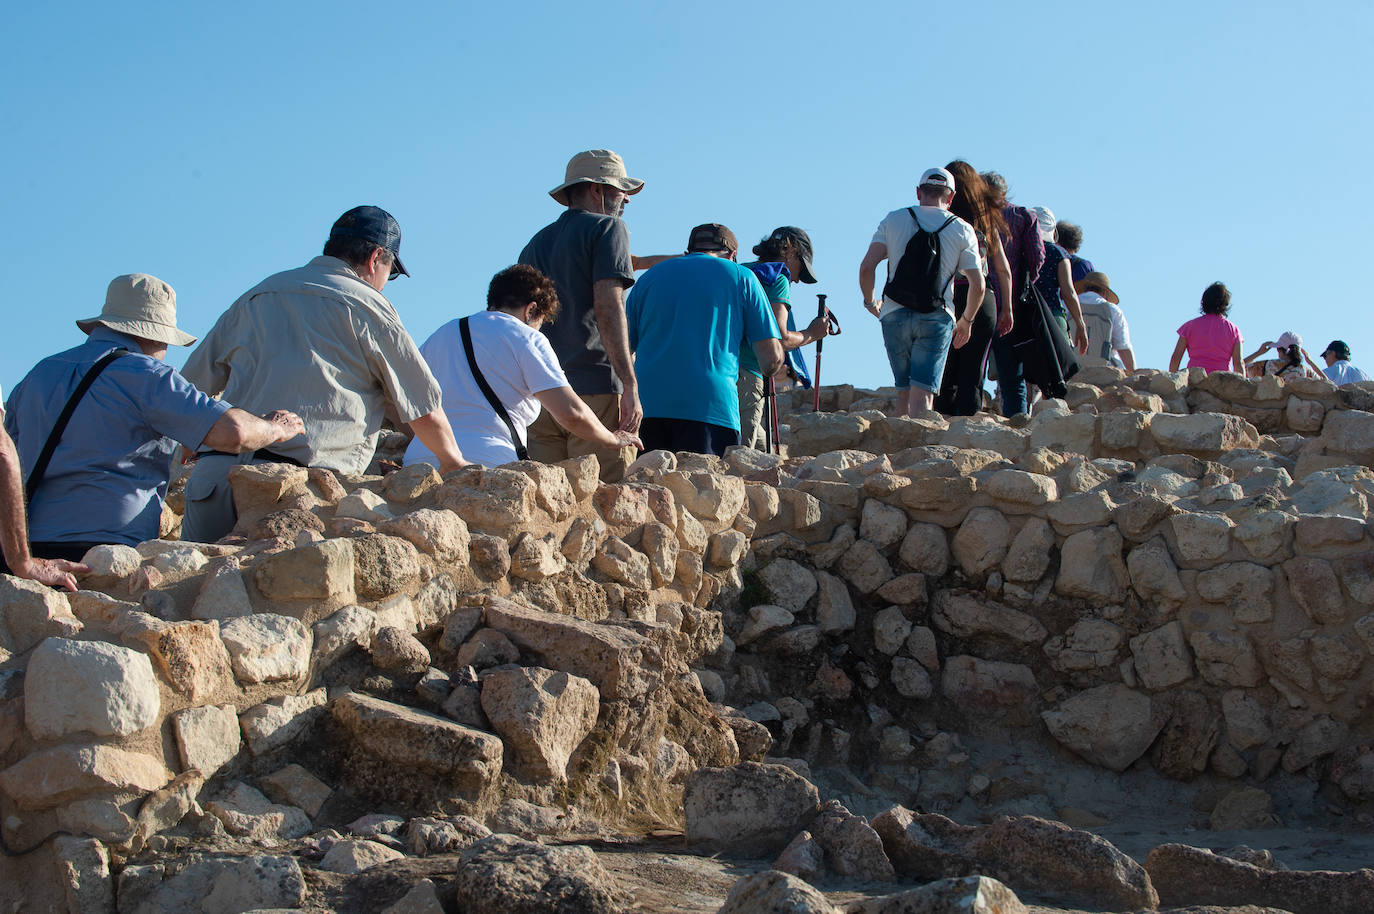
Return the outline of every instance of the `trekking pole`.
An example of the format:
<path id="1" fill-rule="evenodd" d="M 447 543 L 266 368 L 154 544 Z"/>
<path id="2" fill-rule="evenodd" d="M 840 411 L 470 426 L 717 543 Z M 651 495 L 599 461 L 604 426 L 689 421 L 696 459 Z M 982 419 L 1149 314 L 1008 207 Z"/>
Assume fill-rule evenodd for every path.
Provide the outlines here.
<path id="1" fill-rule="evenodd" d="M 772 378 L 764 378 L 764 408 L 763 417 L 765 440 L 765 451 L 769 454 L 773 453 L 773 434 L 772 423 L 774 404 L 772 400 Z"/>
<path id="2" fill-rule="evenodd" d="M 776 403 L 776 392 L 774 378 L 770 375 L 765 381 L 765 393 L 767 406 L 766 421 L 770 424 L 767 430 L 768 450 L 770 454 L 776 453 L 780 454 L 781 448 L 778 424 L 779 424 Z"/>
<path id="3" fill-rule="evenodd" d="M 820 403 L 821 356 L 824 336 L 816 342 L 815 367 L 813 381 L 813 411 L 819 411 Z M 825 294 L 818 294 L 818 317 L 824 317 L 827 313 Z"/>

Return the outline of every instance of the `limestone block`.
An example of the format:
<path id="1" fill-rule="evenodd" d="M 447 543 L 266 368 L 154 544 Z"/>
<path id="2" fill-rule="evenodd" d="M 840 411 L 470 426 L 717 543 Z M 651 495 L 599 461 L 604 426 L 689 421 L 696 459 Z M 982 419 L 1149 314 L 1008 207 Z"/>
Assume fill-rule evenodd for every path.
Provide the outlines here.
<path id="1" fill-rule="evenodd" d="M 1229 686 L 1252 687 L 1259 685 L 1263 680 L 1263 673 L 1249 639 L 1243 634 L 1228 632 L 1206 631 L 1194 631 L 1189 637 L 1199 672 L 1203 679 L 1213 685 L 1225 687 Z"/>
<path id="2" fill-rule="evenodd" d="M 367 489 L 357 489 L 340 500 L 335 509 L 335 516 L 339 518 L 353 518 L 375 524 L 383 523 L 394 516 L 384 497 Z"/>
<path id="3" fill-rule="evenodd" d="M 1125 630 L 1105 619 L 1082 619 L 1069 628 L 1064 635 L 1051 639 L 1044 648 L 1054 667 L 1063 672 L 1071 672 L 1100 669 L 1116 666 L 1119 649 L 1125 642 Z"/>
<path id="4" fill-rule="evenodd" d="M 1367 466 L 1374 463 L 1374 413 L 1353 409 L 1333 411 L 1323 424 L 1321 438 L 1328 448 L 1346 455 Z"/>
<path id="5" fill-rule="evenodd" d="M 360 599 L 369 600 L 384 599 L 395 594 L 412 591 L 421 576 L 417 550 L 408 540 L 383 534 L 370 534 L 347 539 L 354 551 L 354 577 L 356 591 Z"/>
<path id="6" fill-rule="evenodd" d="M 592 559 L 592 566 L 612 580 L 636 590 L 648 590 L 653 586 L 648 557 L 631 547 L 618 537 L 609 536 Z"/>
<path id="7" fill-rule="evenodd" d="M 1123 771 L 1143 755 L 1163 727 L 1166 717 L 1156 709 L 1148 696 L 1118 683 L 1112 683 L 1081 692 L 1041 715 L 1052 737 L 1067 748 L 1089 761 L 1115 771 Z"/>
<path id="8" fill-rule="evenodd" d="M 239 717 L 239 724 L 244 739 L 253 755 L 262 755 L 288 744 L 308 726 L 327 702 L 327 689 L 320 688 L 300 696 L 288 695 L 274 698 L 246 710 Z"/>
<path id="9" fill-rule="evenodd" d="M 0 606 L 5 610 L 0 615 L 0 649 L 13 654 L 25 653 L 47 637 L 70 637 L 81 631 L 83 625 L 73 614 L 66 595 L 62 592 L 28 580 L 0 574 Z"/>
<path id="10" fill-rule="evenodd" d="M 1001 565 L 1003 575 L 1007 581 L 1030 584 L 1039 581 L 1048 569 L 1050 561 L 1050 553 L 1055 541 L 1054 533 L 1048 522 L 1041 518 L 1033 517 L 1027 520 L 1012 540 Z"/>
<path id="11" fill-rule="evenodd" d="M 227 557 L 217 561 L 205 578 L 191 611 L 192 619 L 227 619 L 251 614 L 253 609 L 239 561 L 236 557 Z"/>
<path id="12" fill-rule="evenodd" d="M 157 758 L 101 744 L 67 743 L 56 747 L 31 753 L 19 762 L 0 773 L 0 788 L 20 809 L 33 810 L 47 809 L 95 794 L 112 791 L 144 793 L 160 788 L 171 779 L 171 774 Z"/>
<path id="13" fill-rule="evenodd" d="M 560 540 L 552 531 L 537 536 L 533 533 L 519 533 L 510 554 L 510 574 L 522 579 L 539 582 L 562 573 L 567 568 L 567 561 L 560 550 Z M 677 548 L 675 539 L 672 547 Z"/>
<path id="14" fill-rule="evenodd" d="M 929 699 L 934 694 L 934 684 L 928 672 L 918 661 L 904 657 L 894 657 L 889 678 L 897 692 L 904 697 L 919 700 Z"/>
<path id="15" fill-rule="evenodd" d="M 782 765 L 745 762 L 730 768 L 702 768 L 688 775 L 683 798 L 687 840 L 693 845 L 703 845 L 725 851 L 736 850 L 770 853 L 780 851 L 814 814 L 819 798 L 816 788 L 799 774 Z"/>
<path id="16" fill-rule="evenodd" d="M 486 605 L 485 618 L 488 626 L 502 632 L 519 647 L 539 655 L 545 667 L 571 673 L 593 681 L 605 700 L 630 699 L 644 694 L 661 681 L 663 659 L 658 647 L 645 636 L 621 627 L 592 623 L 564 615 L 526 608 L 505 600 L 493 599 Z"/>
<path id="17" fill-rule="evenodd" d="M 982 483 L 982 491 L 1010 510 L 1017 511 L 1038 507 L 1057 501 L 1059 496 L 1057 485 L 1052 477 L 1015 469 L 997 470 Z"/>
<path id="18" fill-rule="evenodd" d="M 593 496 L 593 503 L 598 513 L 612 531 L 618 535 L 628 535 L 629 531 L 653 519 L 653 513 L 649 507 L 648 492 L 643 488 L 630 484 L 599 485 Z"/>
<path id="19" fill-rule="evenodd" d="M 381 843 L 365 839 L 345 839 L 335 843 L 320 861 L 317 867 L 323 871 L 348 875 L 355 875 L 376 866 L 396 860 L 405 858 L 405 853 Z"/>
<path id="20" fill-rule="evenodd" d="M 313 625 L 313 651 L 312 662 L 320 669 L 325 668 L 354 648 L 369 649 L 377 626 L 377 618 L 374 612 L 356 604 L 344 607 Z"/>
<path id="21" fill-rule="evenodd" d="M 490 628 L 483 628 L 475 632 L 457 651 L 455 662 L 458 667 L 471 667 L 481 670 L 517 662 L 520 656 L 518 648 L 502 633 Z"/>
<path id="22" fill-rule="evenodd" d="M 1358 619 L 1354 625 L 1355 633 L 1363 643 L 1366 651 L 1374 656 L 1374 614 L 1370 614 Z"/>
<path id="23" fill-rule="evenodd" d="M 591 914 L 613 914 L 626 909 L 625 898 L 594 852 L 585 846 L 551 846 L 530 842 L 509 834 L 496 834 L 478 841 L 464 851 L 454 880 L 458 909 L 467 914 L 524 914 L 542 910 L 561 910 Z"/>
<path id="24" fill-rule="evenodd" d="M 1262 746 L 1271 738 L 1272 732 L 1269 717 L 1264 708 L 1252 694 L 1242 689 L 1231 689 L 1222 694 L 1222 708 L 1226 729 L 1226 736 L 1229 743 L 1238 750 L 1245 751 Z"/>
<path id="25" fill-rule="evenodd" d="M 925 574 L 911 573 L 898 576 L 886 582 L 874 592 L 883 601 L 903 605 L 924 605 L 928 600 Z"/>
<path id="26" fill-rule="evenodd" d="M 838 914 L 839 909 L 830 904 L 822 893 L 808 884 L 808 878 L 814 879 L 819 874 L 823 852 L 812 839 L 808 845 L 793 850 L 791 844 L 779 857 L 772 869 L 739 878 L 731 888 L 717 914 Z M 814 869 L 810 869 L 805 861 L 814 856 Z M 809 838 L 810 832 L 802 832 Z"/>
<path id="27" fill-rule="evenodd" d="M 1199 596 L 1210 602 L 1225 604 L 1237 621 L 1247 623 L 1267 622 L 1273 618 L 1273 573 L 1265 567 L 1248 562 L 1224 563 L 1198 573 L 1196 584 Z"/>
<path id="28" fill-rule="evenodd" d="M 951 592 L 943 592 L 937 595 L 932 618 L 936 628 L 959 639 L 996 636 L 1021 645 L 1039 645 L 1049 636 L 1045 626 L 1032 616 L 992 601 Z"/>
<path id="29" fill-rule="evenodd" d="M 258 614 L 229 620 L 222 625 L 220 634 L 226 648 L 235 674 L 242 683 L 256 683 L 299 679 L 308 671 L 313 635 L 298 619 L 272 614 Z"/>
<path id="30" fill-rule="evenodd" d="M 439 486 L 443 481 L 436 467 L 422 462 L 405 465 L 399 470 L 387 476 L 383 485 L 383 490 L 388 501 L 405 505 L 413 502 L 429 491 Z"/>
<path id="31" fill-rule="evenodd" d="M 374 666 L 383 671 L 402 674 L 423 672 L 429 667 L 431 659 L 428 651 L 421 642 L 409 633 L 394 627 L 389 626 L 378 629 L 371 646 L 371 657 Z"/>
<path id="32" fill-rule="evenodd" d="M 1350 735 L 1350 726 L 1327 716 L 1323 716 L 1310 721 L 1298 731 L 1282 758 L 1282 768 L 1291 774 L 1300 771 L 1313 763 L 1335 752 L 1348 742 Z"/>
<path id="33" fill-rule="evenodd" d="M 1300 607 L 1314 623 L 1326 625 L 1338 625 L 1346 622 L 1347 606 L 1331 563 L 1323 559 L 1308 557 L 1296 557 L 1283 563 L 1282 568 L 1290 592 Z"/>
<path id="34" fill-rule="evenodd" d="M 1238 518 L 1232 535 L 1256 561 L 1270 563 L 1280 561 L 1290 553 L 1291 530 L 1296 525 L 1296 518 L 1283 511 L 1271 510 L 1248 513 Z"/>
<path id="35" fill-rule="evenodd" d="M 1138 450 L 1142 441 L 1146 439 L 1147 415 L 1139 411 L 1133 410 L 1107 413 L 1099 417 L 1099 434 L 1104 450 L 1133 452 Z"/>
<path id="36" fill-rule="evenodd" d="M 1289 398 L 1285 406 L 1284 414 L 1287 427 L 1292 431 L 1306 433 L 1314 433 L 1321 430 L 1326 411 L 1324 406 L 1320 402 L 1302 399 L 1295 396 Z"/>
<path id="37" fill-rule="evenodd" d="M 487 468 L 474 465 L 452 474 L 435 491 L 436 507 L 453 510 L 462 517 L 471 531 L 509 538 L 515 533 L 528 527 L 535 511 L 537 486 L 530 476 L 518 470 L 506 468 Z"/>
<path id="38" fill-rule="evenodd" d="M 1038 415 L 1029 424 L 1031 447 L 1042 447 L 1057 451 L 1089 455 L 1093 453 L 1097 417 L 1092 414 L 1082 414 L 1056 415 L 1047 413 Z"/>
<path id="39" fill-rule="evenodd" d="M 954 556 L 966 574 L 973 576 L 983 575 L 995 569 L 1007 555 L 1010 539 L 1010 526 L 1000 511 L 992 508 L 975 508 L 969 512 L 953 538 L 952 549 Z"/>
<path id="40" fill-rule="evenodd" d="M 208 778 L 214 775 L 238 753 L 241 743 L 239 719 L 233 704 L 187 708 L 172 715 L 172 724 L 183 769 L 195 769 Z"/>
<path id="41" fill-rule="evenodd" d="M 1176 620 L 1153 630 L 1133 637 L 1130 641 L 1130 647 L 1134 660 L 1134 669 L 1141 684 L 1148 690 L 1157 691 L 1188 681 L 1193 675 L 1191 659 L 1181 624 Z"/>
<path id="42" fill-rule="evenodd" d="M 750 608 L 747 615 L 748 621 L 735 638 L 736 646 L 742 646 L 752 643 L 767 634 L 786 629 L 794 623 L 795 617 L 793 613 L 779 606 L 768 604 L 761 604 Z"/>
<path id="43" fill-rule="evenodd" d="M 1301 487 L 1291 494 L 1292 505 L 1302 514 L 1333 514 L 1363 520 L 1369 513 L 1369 500 L 1365 493 L 1353 484 L 1364 473 L 1352 472 L 1350 468 L 1334 468 L 1310 473 L 1301 479 Z"/>
<path id="44" fill-rule="evenodd" d="M 348 693 L 332 701 L 333 719 L 350 734 L 354 749 L 374 761 L 396 769 L 412 769 L 443 777 L 460 796 L 472 798 L 484 795 L 502 771 L 502 742 L 496 736 L 469 728 L 431 714 L 387 702 L 362 694 Z"/>
<path id="45" fill-rule="evenodd" d="M 356 602 L 354 579 L 354 550 L 347 539 L 331 539 L 267 556 L 256 564 L 253 571 L 254 581 L 259 591 L 270 600 L 286 602 L 305 602 L 338 605 Z"/>
<path id="46" fill-rule="evenodd" d="M 972 476 L 927 476 L 914 478 L 911 485 L 901 490 L 898 496 L 903 506 L 917 512 L 934 512 L 941 515 L 955 514 L 961 516 L 978 490 L 978 481 Z"/>
<path id="47" fill-rule="evenodd" d="M 904 511 L 873 498 L 865 499 L 860 522 L 859 536 L 872 543 L 879 549 L 885 549 L 901 540 L 907 532 L 907 517 Z"/>
<path id="48" fill-rule="evenodd" d="M 58 836 L 53 845 L 61 880 L 66 888 L 67 910 L 81 914 L 115 914 L 116 909 L 113 883 L 110 872 L 110 854 L 101 840 L 72 836 Z"/>
<path id="49" fill-rule="evenodd" d="M 893 577 L 893 573 L 886 559 L 873 544 L 865 540 L 859 539 L 840 557 L 837 568 L 841 575 L 852 584 L 860 594 L 870 594 Z"/>
<path id="50" fill-rule="evenodd" d="M 259 791 L 241 782 L 233 782 L 225 792 L 205 804 L 205 810 L 219 820 L 228 834 L 269 846 L 304 836 L 311 830 L 310 820 L 302 810 L 294 806 L 273 804 Z"/>
<path id="51" fill-rule="evenodd" d="M 675 471 L 662 476 L 659 482 L 672 492 L 677 501 L 699 520 L 707 533 L 715 533 L 732 526 L 735 517 L 744 509 L 746 501 L 744 480 L 735 476 L 716 475 L 712 473 Z"/>
<path id="52" fill-rule="evenodd" d="M 836 634 L 853 630 L 856 619 L 856 613 L 848 588 L 841 579 L 824 571 L 815 571 L 814 578 L 818 585 L 818 592 L 815 618 L 819 629 L 826 634 Z"/>
<path id="53" fill-rule="evenodd" d="M 574 515 L 579 498 L 570 481 L 569 474 L 559 467 L 530 460 L 511 463 L 507 468 L 524 473 L 535 483 L 535 507 L 546 514 L 555 523 L 563 521 Z"/>
<path id="54" fill-rule="evenodd" d="M 983 659 L 967 655 L 948 657 L 942 671 L 941 692 L 964 711 L 991 710 L 1020 707 L 1039 692 L 1032 669 L 1024 665 Z"/>
<path id="55" fill-rule="evenodd" d="M 899 607 L 892 606 L 875 613 L 873 621 L 873 635 L 874 647 L 880 652 L 890 656 L 895 654 L 901 649 L 912 629 L 912 625 Z"/>
<path id="56" fill-rule="evenodd" d="M 541 668 L 521 667 L 494 671 L 483 677 L 481 691 L 482 707 L 492 725 L 514 755 L 516 769 L 531 781 L 564 783 L 569 759 L 594 726 L 600 708 L 598 691 L 591 682 L 580 677 Z"/>
<path id="57" fill-rule="evenodd" d="M 1226 555 L 1230 547 L 1230 533 L 1235 524 L 1228 516 L 1216 514 L 1184 513 L 1170 516 L 1167 522 L 1173 535 L 1180 561 L 1188 566 L 1209 565 Z"/>
<path id="58" fill-rule="evenodd" d="M 1303 515 L 1298 518 L 1295 528 L 1295 543 L 1300 550 L 1306 553 L 1329 551 L 1337 554 L 1347 551 L 1349 547 L 1362 542 L 1365 532 L 1365 522 L 1360 519 L 1337 515 Z"/>
<path id="59" fill-rule="evenodd" d="M 1061 548 L 1060 570 L 1054 586 L 1057 593 L 1101 603 L 1116 603 L 1124 599 L 1129 579 L 1125 564 L 1122 559 L 1123 539 L 1119 531 L 1113 526 L 1099 529 L 1081 531 L 1068 537 Z"/>
<path id="60" fill-rule="evenodd" d="M 744 534 L 733 529 L 712 535 L 708 543 L 707 561 L 716 568 L 728 568 L 738 565 L 748 550 L 748 539 Z M 673 539 L 672 544 L 673 550 L 672 555 L 673 565 L 676 560 L 677 541 Z"/>
<path id="61" fill-rule="evenodd" d="M 466 524 L 462 518 L 452 511 L 426 508 L 400 515 L 379 525 L 379 532 L 407 540 L 419 551 L 432 556 L 439 562 L 447 564 L 464 564 L 468 561 L 470 545 L 470 535 Z M 418 464 L 414 466 L 428 466 L 428 464 Z"/>
<path id="62" fill-rule="evenodd" d="M 1147 493 L 1128 499 L 1112 510 L 1112 520 L 1125 537 L 1134 542 L 1142 542 L 1153 536 L 1159 523 L 1179 511 L 1174 505 L 1173 501 L 1154 494 Z"/>
<path id="63" fill-rule="evenodd" d="M 928 523 L 917 523 L 910 526 L 899 550 L 899 557 L 903 564 L 914 571 L 926 574 L 936 578 L 942 577 L 948 569 L 949 555 L 949 547 L 944 529 L 936 524 Z"/>
<path id="64" fill-rule="evenodd" d="M 142 563 L 143 558 L 134 547 L 116 544 L 94 546 L 86 552 L 81 561 L 91 568 L 91 578 L 115 582 L 120 581 L 134 574 Z"/>
<path id="65" fill-rule="evenodd" d="M 1150 422 L 1149 432 L 1162 452 L 1187 454 L 1206 460 L 1215 460 L 1233 449 L 1257 447 L 1259 436 L 1253 425 L 1238 416 L 1204 412 L 1185 415 L 1163 413 L 1155 415 Z"/>
<path id="66" fill-rule="evenodd" d="M 26 726 L 36 739 L 59 739 L 82 731 L 98 736 L 126 736 L 155 724 L 160 718 L 161 703 L 157 680 L 147 656 L 134 650 L 98 641 L 75 641 L 59 638 L 47 638 L 32 652 L 25 676 L 24 707 Z"/>
<path id="67" fill-rule="evenodd" d="M 677 518 L 676 529 L 680 547 L 684 550 L 703 555 L 709 543 L 709 538 L 704 526 L 683 506 L 678 503 L 676 511 Z"/>
<path id="68" fill-rule="evenodd" d="M 1329 680 L 1337 682 L 1347 681 L 1356 677 L 1363 663 L 1364 655 L 1359 644 L 1343 634 L 1318 633 L 1312 637 L 1310 644 L 1310 657 L 1312 665 L 1317 674 Z"/>
<path id="69" fill-rule="evenodd" d="M 863 899 L 846 907 L 845 914 L 952 914 L 1025 914 L 1028 910 L 1011 888 L 991 877 L 980 875 L 972 875 L 936 880 L 920 887 L 880 897 Z"/>
<path id="70" fill-rule="evenodd" d="M 193 703 L 207 699 L 233 684 L 230 657 L 220 636 L 219 622 L 191 622 L 159 623 L 140 629 L 126 628 L 124 639 L 143 648 L 160 674 L 174 689 L 183 694 Z"/>
<path id="71" fill-rule="evenodd" d="M 1175 609 L 1183 603 L 1186 593 L 1179 577 L 1178 570 L 1162 538 L 1156 538 L 1131 550 L 1127 557 L 1127 565 L 1132 587 L 1145 601 L 1170 609 Z"/>
<path id="72" fill-rule="evenodd" d="M 920 662 L 927 670 L 938 671 L 940 667 L 937 645 L 933 631 L 925 626 L 914 626 L 906 641 L 905 652 Z"/>

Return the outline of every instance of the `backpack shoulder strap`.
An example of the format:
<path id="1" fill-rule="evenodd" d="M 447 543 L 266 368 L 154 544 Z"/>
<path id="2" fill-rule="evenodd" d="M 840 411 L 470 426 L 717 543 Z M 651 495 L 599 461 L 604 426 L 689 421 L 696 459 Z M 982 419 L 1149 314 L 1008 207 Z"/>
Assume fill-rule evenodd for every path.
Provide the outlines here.
<path id="1" fill-rule="evenodd" d="M 511 437 L 518 459 L 523 460 L 529 459 L 526 447 L 522 442 L 506 409 L 492 389 L 478 366 L 476 360 L 469 327 L 469 317 L 462 317 L 460 321 L 460 332 L 467 361 L 475 381 L 487 401 L 505 425 Z"/>
<path id="2" fill-rule="evenodd" d="M 128 354 L 129 350 L 119 347 L 108 352 L 95 362 L 82 378 L 62 409 L 25 483 L 25 497 L 26 503 L 32 500 L 33 495 L 43 480 L 52 457 L 73 414 L 90 387 L 107 366 L 122 355 Z"/>

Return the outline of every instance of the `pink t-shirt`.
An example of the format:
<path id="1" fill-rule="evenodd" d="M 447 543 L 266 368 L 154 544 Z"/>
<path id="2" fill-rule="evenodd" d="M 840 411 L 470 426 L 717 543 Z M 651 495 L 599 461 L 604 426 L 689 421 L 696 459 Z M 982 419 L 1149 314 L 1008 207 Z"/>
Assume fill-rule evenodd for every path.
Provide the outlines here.
<path id="1" fill-rule="evenodd" d="M 1233 370 L 1232 357 L 1236 345 L 1242 341 L 1242 336 L 1237 326 L 1226 318 L 1216 314 L 1204 314 L 1185 323 L 1176 331 L 1187 342 L 1188 368 L 1199 366 L 1205 368 L 1208 372 Z"/>

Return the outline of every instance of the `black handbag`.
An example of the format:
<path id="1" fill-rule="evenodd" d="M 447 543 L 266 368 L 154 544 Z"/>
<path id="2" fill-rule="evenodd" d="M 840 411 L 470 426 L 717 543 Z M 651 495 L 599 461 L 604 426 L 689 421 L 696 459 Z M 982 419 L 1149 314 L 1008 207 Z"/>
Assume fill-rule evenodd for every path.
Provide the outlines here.
<path id="1" fill-rule="evenodd" d="M 1076 350 L 1064 329 L 1055 318 L 1028 269 L 1022 271 L 1021 282 L 1013 303 L 1013 346 L 1024 367 L 1023 372 L 1025 380 L 1038 386 L 1046 397 L 1063 398 L 1067 393 L 1066 381 L 1074 376 L 1080 368 Z"/>

